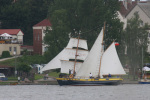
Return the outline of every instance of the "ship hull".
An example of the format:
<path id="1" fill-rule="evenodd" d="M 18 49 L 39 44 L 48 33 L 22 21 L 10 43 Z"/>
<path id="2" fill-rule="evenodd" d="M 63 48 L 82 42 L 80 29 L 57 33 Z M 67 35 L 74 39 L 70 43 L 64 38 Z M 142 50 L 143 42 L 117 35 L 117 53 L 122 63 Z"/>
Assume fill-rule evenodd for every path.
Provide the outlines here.
<path id="1" fill-rule="evenodd" d="M 141 79 L 139 82 L 139 84 L 150 84 L 150 80 L 148 79 Z"/>
<path id="2" fill-rule="evenodd" d="M 122 79 L 120 78 L 113 78 L 109 79 L 111 78 L 97 79 L 78 79 L 64 78 L 57 78 L 57 81 L 60 86 L 67 85 L 82 86 L 93 86 L 108 85 L 117 85 L 121 83 L 122 81 Z"/>

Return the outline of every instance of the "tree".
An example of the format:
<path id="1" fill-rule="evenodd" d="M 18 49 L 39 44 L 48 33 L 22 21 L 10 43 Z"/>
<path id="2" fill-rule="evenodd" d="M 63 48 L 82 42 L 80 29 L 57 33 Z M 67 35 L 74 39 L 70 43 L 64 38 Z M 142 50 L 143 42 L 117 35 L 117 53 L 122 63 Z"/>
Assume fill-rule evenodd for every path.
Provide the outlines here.
<path id="1" fill-rule="evenodd" d="M 20 71 L 28 73 L 31 69 L 31 68 L 28 64 L 24 63 L 22 63 L 17 66 L 17 70 Z"/>
<path id="2" fill-rule="evenodd" d="M 142 20 L 139 17 L 138 13 L 134 13 L 134 17 L 133 17 L 127 21 L 127 28 L 126 28 L 124 33 L 125 37 L 125 43 L 127 47 L 127 55 L 129 60 L 129 64 L 133 72 L 134 75 L 135 73 L 135 71 L 137 68 L 141 68 L 142 65 L 143 67 L 142 62 L 142 49 L 143 47 L 143 51 L 146 52 L 147 48 L 148 40 L 147 35 L 148 37 L 148 31 L 147 33 L 148 26 L 147 24 L 143 24 Z M 134 80 L 135 79 L 135 75 L 134 76 Z"/>
<path id="3" fill-rule="evenodd" d="M 51 55 L 53 56 L 48 56 L 49 58 L 48 57 L 49 61 L 51 59 L 66 46 L 69 38 L 68 39 L 69 36 L 73 37 L 77 37 L 80 32 L 80 38 L 82 38 L 87 39 L 89 48 L 90 49 L 98 35 L 106 20 L 106 25 L 105 44 L 107 48 L 112 42 L 115 38 L 118 42 L 120 39 L 120 35 L 122 28 L 123 25 L 117 17 L 116 13 L 119 9 L 119 5 L 118 0 L 70 0 L 55 0 L 53 4 L 51 5 L 50 6 L 48 16 L 49 17 L 52 24 L 52 30 L 47 32 L 44 41 L 44 43 L 48 45 L 48 50 L 45 55 Z"/>
<path id="4" fill-rule="evenodd" d="M 51 0 L 21 0 L 17 0 L 17 2 L 13 3 L 11 2 L 14 0 L 2 0 L 2 5 L 3 5 L 0 10 L 0 14 L 1 28 L 6 29 L 21 29 L 23 31 L 24 35 L 24 44 L 27 45 L 32 45 L 33 41 L 33 28 L 32 30 L 33 25 L 37 24 L 37 23 L 46 18 L 49 4 L 54 0 Z"/>

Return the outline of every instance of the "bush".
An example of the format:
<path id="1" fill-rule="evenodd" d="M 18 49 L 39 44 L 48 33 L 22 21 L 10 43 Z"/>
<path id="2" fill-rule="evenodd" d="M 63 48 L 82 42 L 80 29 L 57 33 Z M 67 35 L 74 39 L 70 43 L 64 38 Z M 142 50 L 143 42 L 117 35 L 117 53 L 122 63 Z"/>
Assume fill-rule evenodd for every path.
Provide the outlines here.
<path id="1" fill-rule="evenodd" d="M 8 51 L 3 51 L 2 54 L 2 56 L 0 57 L 5 58 L 10 57 L 10 52 Z"/>
<path id="2" fill-rule="evenodd" d="M 31 68 L 28 64 L 24 63 L 20 63 L 17 67 L 18 72 L 19 71 L 26 72 L 28 73 L 31 69 Z"/>

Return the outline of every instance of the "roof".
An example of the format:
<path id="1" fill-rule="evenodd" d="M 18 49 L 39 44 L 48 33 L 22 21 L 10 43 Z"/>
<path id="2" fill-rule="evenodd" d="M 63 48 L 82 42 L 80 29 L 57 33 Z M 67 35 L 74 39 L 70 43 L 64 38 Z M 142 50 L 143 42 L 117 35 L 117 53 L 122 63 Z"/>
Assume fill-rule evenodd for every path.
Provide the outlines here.
<path id="1" fill-rule="evenodd" d="M 123 17 L 126 17 L 129 13 L 137 4 L 137 2 L 135 1 L 132 2 L 132 4 L 130 3 L 127 4 L 127 8 L 129 9 L 126 9 L 123 3 L 123 1 L 120 1 L 120 11 L 119 11 Z"/>
<path id="2" fill-rule="evenodd" d="M 47 19 L 44 19 L 44 20 L 35 25 L 34 26 L 34 27 L 39 26 L 51 26 L 51 22 Z"/>
<path id="3" fill-rule="evenodd" d="M 13 66 L 4 65 L 0 65 L 0 68 L 12 68 Z"/>
<path id="4" fill-rule="evenodd" d="M 138 6 L 144 11 L 146 15 L 150 18 L 150 2 L 143 2 L 141 3 L 142 2 L 138 3 Z"/>
<path id="5" fill-rule="evenodd" d="M 22 29 L 0 29 L 0 35 L 6 33 L 8 33 L 10 35 L 17 35 L 20 30 L 23 34 L 24 34 L 21 30 Z"/>
<path id="6" fill-rule="evenodd" d="M 33 46 L 23 45 L 21 46 L 22 50 L 24 48 L 29 49 L 33 49 Z"/>

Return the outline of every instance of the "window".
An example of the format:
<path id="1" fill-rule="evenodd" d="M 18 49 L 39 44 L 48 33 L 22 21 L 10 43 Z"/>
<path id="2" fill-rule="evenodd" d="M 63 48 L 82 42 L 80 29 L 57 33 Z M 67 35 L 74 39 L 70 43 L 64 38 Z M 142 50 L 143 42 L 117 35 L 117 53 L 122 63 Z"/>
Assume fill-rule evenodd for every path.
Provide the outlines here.
<path id="1" fill-rule="evenodd" d="M 11 52 L 12 51 L 12 47 L 9 47 L 9 51 Z"/>
<path id="2" fill-rule="evenodd" d="M 148 38 L 150 38 L 150 33 L 148 33 Z"/>
<path id="3" fill-rule="evenodd" d="M 14 48 L 14 52 L 17 52 L 17 48 L 15 46 Z"/>
<path id="4" fill-rule="evenodd" d="M 44 47 L 44 51 L 45 53 L 48 49 L 48 47 Z"/>
<path id="5" fill-rule="evenodd" d="M 144 22 L 142 20 L 140 24 L 142 27 L 144 24 Z"/>
<path id="6" fill-rule="evenodd" d="M 40 33 L 38 35 L 38 40 L 39 42 L 39 37 Z"/>
<path id="7" fill-rule="evenodd" d="M 36 42 L 36 32 L 34 35 L 35 40 Z"/>

